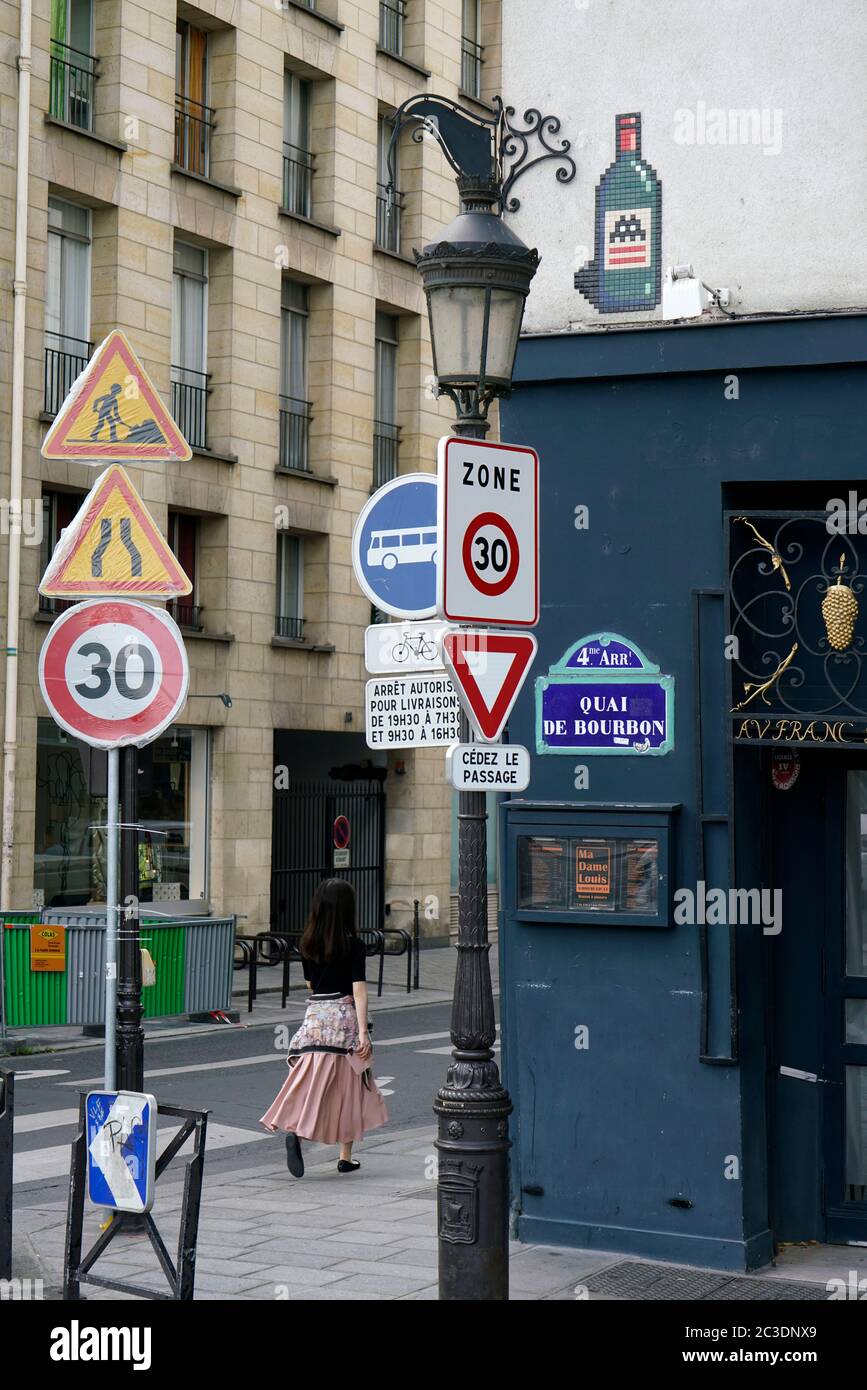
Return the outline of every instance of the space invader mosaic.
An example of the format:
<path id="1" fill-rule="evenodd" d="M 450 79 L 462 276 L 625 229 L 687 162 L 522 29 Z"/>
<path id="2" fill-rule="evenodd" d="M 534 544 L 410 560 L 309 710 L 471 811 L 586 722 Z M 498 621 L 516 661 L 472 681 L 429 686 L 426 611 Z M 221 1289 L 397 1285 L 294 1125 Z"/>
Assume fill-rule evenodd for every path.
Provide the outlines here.
<path id="1" fill-rule="evenodd" d="M 616 115 L 615 158 L 600 179 L 595 192 L 594 258 L 575 273 L 574 284 L 581 294 L 602 313 L 631 312 L 654 309 L 661 299 L 661 235 L 662 185 L 655 171 L 641 155 L 641 114 L 633 112 Z"/>

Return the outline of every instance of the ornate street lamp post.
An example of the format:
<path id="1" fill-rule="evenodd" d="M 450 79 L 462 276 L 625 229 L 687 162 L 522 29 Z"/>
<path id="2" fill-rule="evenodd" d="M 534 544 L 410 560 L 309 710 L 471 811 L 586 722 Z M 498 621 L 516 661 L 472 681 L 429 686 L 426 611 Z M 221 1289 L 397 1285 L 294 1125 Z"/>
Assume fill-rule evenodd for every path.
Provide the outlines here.
<path id="1" fill-rule="evenodd" d="M 442 97 L 417 97 L 398 108 L 389 159 L 403 127 L 414 122 L 413 140 L 433 135 L 457 175 L 461 211 L 440 237 L 415 255 L 427 299 L 438 392 L 450 396 L 457 409 L 456 433 L 465 438 L 484 439 L 490 402 L 509 393 L 525 301 L 540 258 L 503 223 L 502 212 L 519 206 L 508 194 L 518 176 L 543 159 L 558 158 L 557 180 L 566 183 L 576 174 L 565 139 L 554 149 L 547 141 L 559 131 L 559 121 L 528 110 L 523 133 L 509 125 L 512 108 L 500 108 L 492 121 L 480 118 Z M 496 1033 L 487 926 L 487 873 L 486 802 L 484 793 L 462 792 L 459 797 L 458 872 L 459 907 L 458 952 L 451 1023 L 452 1061 L 433 1108 L 438 1117 L 438 1220 L 440 1298 L 448 1300 L 504 1300 L 508 1298 L 508 1117 L 513 1108 L 492 1053 Z M 545 152 L 528 162 L 529 137 L 537 135 Z M 462 715 L 461 739 L 469 742 L 468 720 Z"/>

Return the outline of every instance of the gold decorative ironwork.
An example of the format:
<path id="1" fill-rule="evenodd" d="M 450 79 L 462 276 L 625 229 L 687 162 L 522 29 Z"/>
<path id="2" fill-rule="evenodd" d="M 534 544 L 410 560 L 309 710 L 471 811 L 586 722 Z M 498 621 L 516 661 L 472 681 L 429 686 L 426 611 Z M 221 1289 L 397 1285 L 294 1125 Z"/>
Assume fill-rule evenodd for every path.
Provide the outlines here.
<path id="1" fill-rule="evenodd" d="M 764 703 L 770 707 L 770 702 L 766 697 L 766 691 L 776 683 L 792 662 L 798 650 L 798 644 L 794 643 L 789 653 L 779 664 L 774 672 L 767 681 L 759 684 L 745 683 L 744 688 L 745 699 L 733 707 L 731 712 L 735 713 L 743 709 L 753 701 L 756 697 L 760 695 Z"/>
<path id="2" fill-rule="evenodd" d="M 733 520 L 744 523 L 753 533 L 757 541 L 770 552 L 773 570 L 779 570 L 787 590 L 791 590 L 791 585 L 789 577 L 781 558 L 774 546 L 760 534 L 754 525 L 744 516 L 739 516 Z"/>
<path id="3" fill-rule="evenodd" d="M 854 632 L 854 627 L 859 611 L 858 601 L 850 586 L 843 584 L 845 568 L 845 554 L 841 554 L 838 575 L 836 584 L 829 586 L 821 605 L 821 609 L 829 643 L 836 651 L 843 651 L 851 645 Z"/>

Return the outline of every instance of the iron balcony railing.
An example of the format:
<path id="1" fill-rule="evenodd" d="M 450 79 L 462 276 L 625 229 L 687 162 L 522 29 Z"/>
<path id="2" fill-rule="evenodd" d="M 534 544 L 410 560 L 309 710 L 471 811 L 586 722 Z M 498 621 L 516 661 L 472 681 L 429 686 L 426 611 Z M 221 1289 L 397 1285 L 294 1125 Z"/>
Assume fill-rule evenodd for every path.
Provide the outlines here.
<path id="1" fill-rule="evenodd" d="M 373 436 L 374 449 L 373 470 L 373 486 L 375 490 L 397 476 L 400 428 L 392 423 L 375 420 Z"/>
<path id="2" fill-rule="evenodd" d="M 381 0 L 380 7 L 380 36 L 379 43 L 381 48 L 397 56 L 403 56 L 404 36 L 404 25 L 406 16 L 407 0 Z"/>
<path id="3" fill-rule="evenodd" d="M 40 613 L 54 616 L 74 606 L 74 600 L 66 600 L 40 595 L 38 608 Z"/>
<path id="4" fill-rule="evenodd" d="M 277 615 L 275 619 L 275 635 L 280 638 L 298 640 L 302 640 L 305 621 L 303 617 Z"/>
<path id="5" fill-rule="evenodd" d="M 312 179 L 314 167 L 314 156 L 309 151 L 284 140 L 283 149 L 283 206 L 286 211 L 305 217 L 311 217 L 312 195 Z"/>
<path id="6" fill-rule="evenodd" d="M 74 381 L 88 363 L 93 350 L 93 342 L 46 330 L 45 336 L 44 387 L 44 412 L 52 417 L 57 414 Z"/>
<path id="7" fill-rule="evenodd" d="M 211 133 L 214 127 L 214 112 L 212 108 L 181 94 L 176 94 L 175 123 L 175 164 L 185 171 L 205 177 L 209 175 Z"/>
<path id="8" fill-rule="evenodd" d="M 309 425 L 311 418 L 311 403 L 286 396 L 280 396 L 280 423 L 278 467 L 286 469 L 310 471 L 309 453 Z"/>
<path id="9" fill-rule="evenodd" d="M 188 628 L 200 632 L 203 628 L 202 614 L 204 610 L 202 606 L 191 603 L 183 599 L 172 599 L 167 604 L 167 610 L 178 626 Z"/>
<path id="10" fill-rule="evenodd" d="M 483 46 L 462 35 L 461 89 L 468 95 L 478 100 L 481 96 L 481 71 L 483 60 Z"/>
<path id="11" fill-rule="evenodd" d="M 209 392 L 207 373 L 173 365 L 171 369 L 172 374 L 171 387 L 172 416 L 191 448 L 207 448 L 207 400 Z"/>
<path id="12" fill-rule="evenodd" d="M 401 239 L 401 219 L 403 207 L 403 195 L 393 189 L 390 203 L 385 185 L 377 184 L 376 211 L 376 238 L 375 243 L 378 248 L 399 254 Z"/>
<path id="13" fill-rule="evenodd" d="M 49 108 L 51 116 L 88 131 L 93 127 L 93 109 L 94 87 L 98 74 L 98 61 L 96 57 L 52 38 L 50 44 L 50 81 Z"/>

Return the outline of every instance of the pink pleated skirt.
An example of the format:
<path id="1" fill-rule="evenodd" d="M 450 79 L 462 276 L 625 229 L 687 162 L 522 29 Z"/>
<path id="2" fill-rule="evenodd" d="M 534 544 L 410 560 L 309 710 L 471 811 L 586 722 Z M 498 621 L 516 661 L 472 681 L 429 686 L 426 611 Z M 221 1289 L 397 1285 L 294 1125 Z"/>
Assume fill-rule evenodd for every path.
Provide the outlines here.
<path id="1" fill-rule="evenodd" d="M 388 1115 L 384 1099 L 371 1075 L 368 1087 L 348 1056 L 323 1053 L 308 1053 L 297 1059 L 290 1068 L 290 1074 L 272 1104 L 260 1121 L 270 1131 L 292 1132 L 302 1138 L 328 1144 L 353 1142 L 362 1138 L 364 1134 L 387 1123 Z"/>
<path id="2" fill-rule="evenodd" d="M 300 1138 L 328 1144 L 353 1142 L 361 1139 L 364 1134 L 387 1123 L 388 1114 L 384 1099 L 373 1078 L 371 1057 L 364 1062 L 353 1053 L 310 1051 L 293 1053 L 293 1046 L 309 1045 L 311 1039 L 337 1046 L 357 1043 L 357 1025 L 353 1003 L 350 998 L 319 1005 L 311 1001 L 305 1023 L 289 1045 L 289 1075 L 260 1122 L 269 1131 L 293 1132 Z"/>

